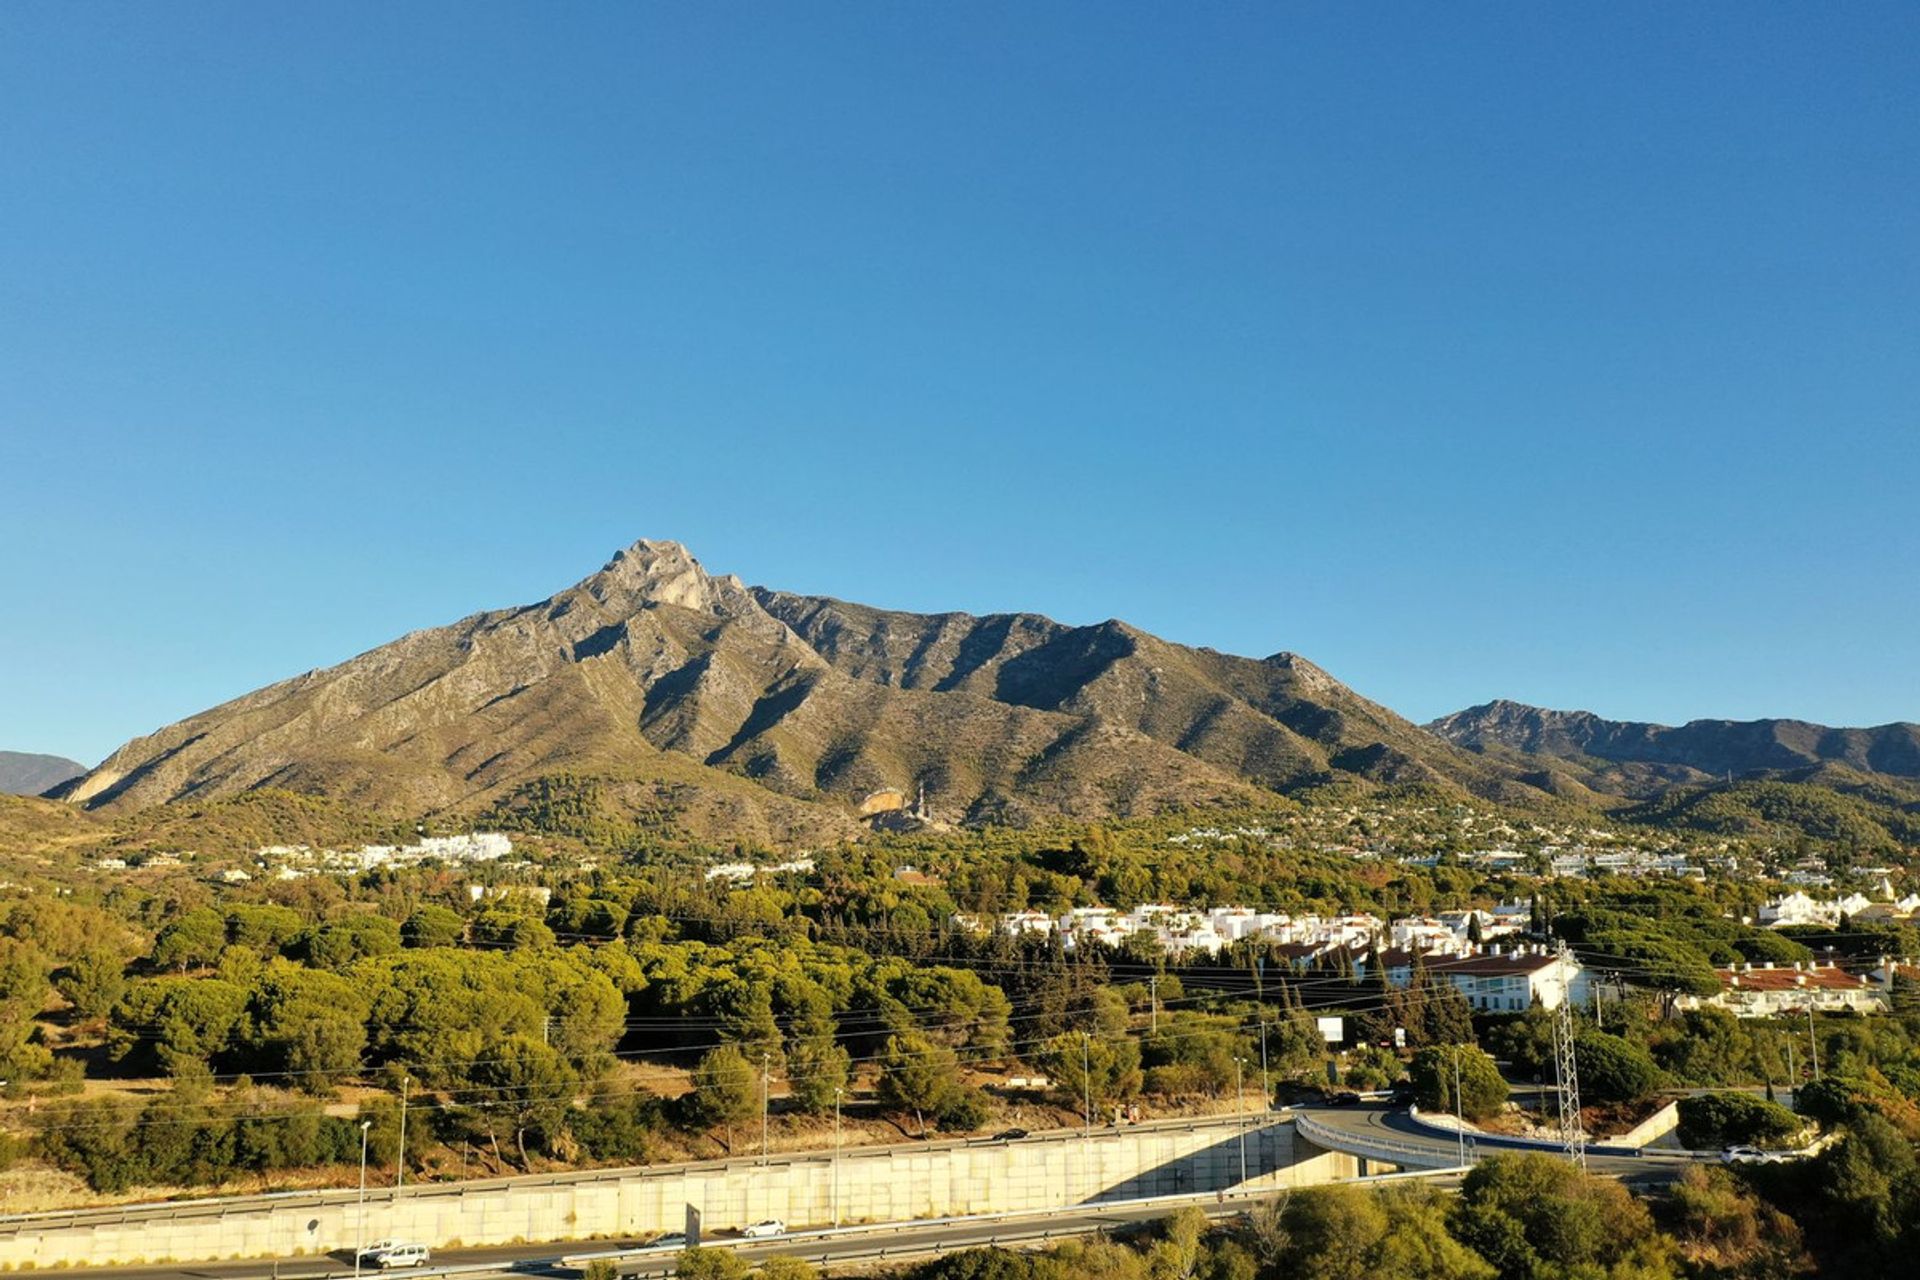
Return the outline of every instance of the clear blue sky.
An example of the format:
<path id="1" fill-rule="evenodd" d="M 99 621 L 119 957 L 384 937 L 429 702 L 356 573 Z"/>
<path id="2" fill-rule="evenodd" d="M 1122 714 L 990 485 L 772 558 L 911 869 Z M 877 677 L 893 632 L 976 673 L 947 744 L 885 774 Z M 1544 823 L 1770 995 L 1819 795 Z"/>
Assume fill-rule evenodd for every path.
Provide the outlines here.
<path id="1" fill-rule="evenodd" d="M 380 4 L 35 4 L 12 0 L 0 19 L 0 746 L 98 759 L 123 739 L 264 683 L 480 609 L 543 598 L 639 536 L 671 537 L 749 581 L 915 609 L 1036 609 L 1076 623 L 1118 616 L 1174 639 L 1258 656 L 1290 648 L 1416 719 L 1498 696 L 1635 718 L 1788 715 L 1851 724 L 1920 716 L 1920 5 L 1850 5 Z"/>

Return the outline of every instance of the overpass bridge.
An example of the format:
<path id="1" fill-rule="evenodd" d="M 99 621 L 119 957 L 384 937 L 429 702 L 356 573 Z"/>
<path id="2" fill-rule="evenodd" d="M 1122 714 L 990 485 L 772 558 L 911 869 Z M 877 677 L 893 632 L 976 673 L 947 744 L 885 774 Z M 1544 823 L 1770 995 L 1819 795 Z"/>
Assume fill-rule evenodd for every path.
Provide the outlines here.
<path id="1" fill-rule="evenodd" d="M 1413 1110 L 1374 1104 L 1343 1107 L 1316 1106 L 1295 1108 L 1293 1114 L 1298 1142 L 1323 1151 L 1341 1153 L 1363 1163 L 1362 1175 L 1394 1168 L 1410 1170 L 1448 1170 L 1467 1165 L 1492 1152 L 1527 1151 L 1554 1155 L 1563 1149 L 1555 1142 L 1474 1132 L 1462 1133 L 1421 1117 Z M 1586 1147 L 1588 1171 L 1641 1187 L 1671 1182 L 1688 1163 L 1717 1160 L 1717 1153 L 1654 1148 L 1611 1143 L 1591 1143 Z"/>

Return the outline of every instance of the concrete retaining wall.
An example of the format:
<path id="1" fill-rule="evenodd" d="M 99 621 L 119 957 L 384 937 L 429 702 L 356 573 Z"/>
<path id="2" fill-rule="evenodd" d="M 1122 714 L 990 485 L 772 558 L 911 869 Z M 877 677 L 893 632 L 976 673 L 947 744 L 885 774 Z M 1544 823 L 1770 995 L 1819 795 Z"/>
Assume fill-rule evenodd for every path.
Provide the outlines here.
<path id="1" fill-rule="evenodd" d="M 1354 1175 L 1352 1159 L 1296 1143 L 1292 1123 L 1261 1117 L 1233 1120 L 1042 1136 L 1024 1141 L 867 1148 L 842 1154 L 776 1157 L 766 1164 L 742 1160 L 394 1189 L 369 1189 L 364 1211 L 351 1191 L 262 1197 L 0 1220 L 0 1267 L 110 1265 L 328 1253 L 378 1238 L 398 1238 L 443 1247 L 535 1241 L 634 1237 L 683 1228 L 689 1205 L 700 1210 L 706 1231 L 725 1231 L 765 1217 L 781 1218 L 791 1227 L 988 1213 L 1234 1188 L 1280 1190 Z"/>
<path id="2" fill-rule="evenodd" d="M 1674 1131 L 1678 1124 L 1678 1101 L 1668 1103 L 1632 1129 L 1610 1141 L 1614 1145 L 1643 1148 Z"/>

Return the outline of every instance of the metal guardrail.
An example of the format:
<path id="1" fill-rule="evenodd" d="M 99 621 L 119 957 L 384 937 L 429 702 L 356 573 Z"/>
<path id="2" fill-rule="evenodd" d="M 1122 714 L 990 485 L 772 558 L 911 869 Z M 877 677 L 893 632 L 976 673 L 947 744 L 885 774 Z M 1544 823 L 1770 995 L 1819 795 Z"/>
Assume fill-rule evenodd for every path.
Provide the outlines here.
<path id="1" fill-rule="evenodd" d="M 1435 1169 L 1457 1167 L 1446 1152 L 1439 1150 L 1437 1144 L 1418 1144 L 1365 1135 L 1356 1135 L 1346 1130 L 1323 1124 L 1307 1112 L 1296 1112 L 1294 1120 L 1298 1132 L 1317 1145 L 1346 1154 L 1391 1160 L 1396 1156 L 1413 1156 L 1424 1162 L 1443 1161 Z M 1378 1157 L 1373 1154 L 1375 1150 L 1387 1153 Z M 1448 1145 L 1453 1145 L 1453 1136 L 1449 1134 Z"/>

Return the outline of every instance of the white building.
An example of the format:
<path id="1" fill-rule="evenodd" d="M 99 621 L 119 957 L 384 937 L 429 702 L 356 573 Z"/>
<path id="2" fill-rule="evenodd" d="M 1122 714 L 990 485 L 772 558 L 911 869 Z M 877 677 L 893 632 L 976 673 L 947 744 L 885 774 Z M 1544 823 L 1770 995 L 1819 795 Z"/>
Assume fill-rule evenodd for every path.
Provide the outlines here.
<path id="1" fill-rule="evenodd" d="M 1452 983 L 1475 1009 L 1490 1012 L 1523 1012 L 1536 1003 L 1550 1010 L 1569 1000 L 1581 1005 L 1589 999 L 1589 975 L 1576 958 L 1563 958 L 1537 947 L 1496 948 L 1483 955 L 1442 958 L 1429 962 L 1428 971 L 1435 977 Z"/>
<path id="2" fill-rule="evenodd" d="M 1847 973 L 1836 966 L 1797 962 L 1791 966 L 1777 966 L 1770 961 L 1758 966 L 1748 963 L 1717 971 L 1722 986 L 1719 993 L 1711 997 L 1682 996 L 1675 1003 L 1680 1008 L 1718 1007 L 1744 1018 L 1773 1017 L 1801 1013 L 1809 1009 L 1827 1013 L 1854 1012 L 1865 1014 L 1885 1012 L 1890 1006 L 1887 985 L 1866 976 Z"/>

